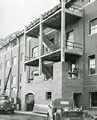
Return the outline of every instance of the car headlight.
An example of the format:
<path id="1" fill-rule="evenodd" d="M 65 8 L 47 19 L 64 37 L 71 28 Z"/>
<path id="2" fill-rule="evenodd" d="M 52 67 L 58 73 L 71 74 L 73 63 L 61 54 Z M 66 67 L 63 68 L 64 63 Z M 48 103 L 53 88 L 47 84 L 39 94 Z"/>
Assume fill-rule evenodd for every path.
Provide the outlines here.
<path id="1" fill-rule="evenodd" d="M 3 108 L 2 104 L 0 107 Z"/>

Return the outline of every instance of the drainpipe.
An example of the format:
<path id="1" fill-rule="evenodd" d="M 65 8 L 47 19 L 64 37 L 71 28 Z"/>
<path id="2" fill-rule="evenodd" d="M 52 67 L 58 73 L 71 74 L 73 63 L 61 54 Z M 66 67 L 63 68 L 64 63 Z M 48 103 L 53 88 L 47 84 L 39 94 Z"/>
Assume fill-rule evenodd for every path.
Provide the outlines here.
<path id="1" fill-rule="evenodd" d="M 17 96 L 17 102 L 16 100 L 17 104 L 17 110 L 19 110 L 19 105 L 18 101 L 19 97 L 19 86 L 20 74 L 20 40 L 21 39 L 17 38 L 17 47 L 18 51 L 17 56 L 18 62 L 18 66 L 17 71 L 18 69 L 17 74 L 17 94 L 16 98 Z"/>

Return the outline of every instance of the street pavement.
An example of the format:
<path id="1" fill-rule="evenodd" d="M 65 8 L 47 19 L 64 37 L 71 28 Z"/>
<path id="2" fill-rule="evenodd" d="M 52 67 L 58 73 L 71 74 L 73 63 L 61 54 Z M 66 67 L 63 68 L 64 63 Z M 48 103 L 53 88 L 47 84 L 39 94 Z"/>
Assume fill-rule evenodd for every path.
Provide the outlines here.
<path id="1" fill-rule="evenodd" d="M 27 112 L 23 111 L 16 111 L 14 112 L 16 113 L 12 114 L 9 112 L 4 113 L 0 113 L 0 120 L 48 120 L 47 115 L 43 114 L 39 114 L 31 112 L 25 111 Z M 97 119 L 95 119 L 88 117 L 84 117 L 83 120 L 97 120 Z"/>
<path id="2" fill-rule="evenodd" d="M 43 117 L 43 120 L 48 120 L 47 115 L 45 114 L 33 113 L 34 112 L 24 111 L 15 111 L 15 113 L 20 114 L 30 115 L 34 116 L 38 116 Z M 83 120 L 97 120 L 97 119 L 90 117 L 91 116 L 87 116 L 85 117 L 84 115 Z M 1 119 L 0 118 L 0 120 L 1 120 Z"/>
<path id="3" fill-rule="evenodd" d="M 0 120 L 48 120 L 48 118 L 46 114 L 40 114 L 27 111 L 15 111 L 15 113 L 13 114 L 9 113 L 11 112 L 7 113 L 8 112 L 1 114 L 0 115 Z M 88 116 L 85 117 L 84 115 L 83 120 L 97 120 L 97 119 L 94 119 Z"/>
<path id="4" fill-rule="evenodd" d="M 6 112 L 0 113 L 0 120 L 48 120 L 47 117 L 42 116 L 38 116 L 34 114 L 32 114 L 32 116 L 30 111 L 28 115 L 28 113 L 25 114 L 24 112 L 20 113 L 17 113 L 16 110 L 14 114 L 13 114 L 9 112 Z M 19 112 L 19 111 L 18 110 L 18 112 Z"/>

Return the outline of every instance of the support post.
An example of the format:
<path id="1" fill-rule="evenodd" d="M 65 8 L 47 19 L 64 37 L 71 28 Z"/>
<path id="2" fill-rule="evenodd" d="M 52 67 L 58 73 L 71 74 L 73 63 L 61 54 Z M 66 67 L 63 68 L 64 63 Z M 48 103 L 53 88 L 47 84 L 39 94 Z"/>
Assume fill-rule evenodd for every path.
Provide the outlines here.
<path id="1" fill-rule="evenodd" d="M 41 54 L 42 46 L 43 34 L 43 29 L 42 20 L 42 16 L 41 14 L 40 21 L 40 35 L 39 39 L 40 37 L 39 42 L 39 75 L 43 74 L 42 73 L 42 63 Z"/>
<path id="2" fill-rule="evenodd" d="M 27 45 L 27 40 L 26 31 L 26 27 L 25 25 L 24 34 L 24 62 L 26 61 L 26 57 Z M 26 71 L 26 67 L 24 63 L 24 72 Z"/>
<path id="3" fill-rule="evenodd" d="M 61 0 L 62 2 L 61 1 L 62 6 L 61 15 L 61 62 L 65 61 L 64 51 L 65 47 L 65 42 L 66 38 L 65 31 L 65 0 Z"/>

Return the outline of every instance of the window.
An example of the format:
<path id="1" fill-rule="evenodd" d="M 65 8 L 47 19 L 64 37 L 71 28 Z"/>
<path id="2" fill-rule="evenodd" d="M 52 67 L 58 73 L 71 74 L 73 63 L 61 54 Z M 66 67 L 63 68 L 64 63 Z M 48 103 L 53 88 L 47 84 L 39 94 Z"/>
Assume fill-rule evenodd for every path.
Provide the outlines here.
<path id="1" fill-rule="evenodd" d="M 89 34 L 92 34 L 97 33 L 97 18 L 93 20 L 91 20 L 89 24 L 90 24 L 90 27 Z"/>
<path id="2" fill-rule="evenodd" d="M 16 57 L 13 57 L 12 60 L 12 64 L 15 65 L 16 63 Z"/>
<path id="3" fill-rule="evenodd" d="M 33 58 L 38 57 L 38 47 L 34 47 L 36 48 L 32 48 L 32 56 Z"/>
<path id="4" fill-rule="evenodd" d="M 10 63 L 8 59 L 6 62 L 6 67 L 8 68 L 10 65 Z"/>
<path id="5" fill-rule="evenodd" d="M 97 92 L 91 92 L 90 95 L 90 106 L 97 107 Z"/>
<path id="6" fill-rule="evenodd" d="M 3 63 L 0 63 L 0 69 L 2 69 Z"/>
<path id="7" fill-rule="evenodd" d="M 46 100 L 51 100 L 51 92 L 46 92 Z"/>
<path id="8" fill-rule="evenodd" d="M 73 60 L 67 64 L 69 65 L 68 68 L 68 72 L 70 80 L 72 78 L 77 78 L 78 76 L 79 68 L 76 67 L 76 60 Z"/>
<path id="9" fill-rule="evenodd" d="M 13 76 L 12 79 L 12 84 L 14 84 L 15 86 L 16 82 L 16 76 Z"/>
<path id="10" fill-rule="evenodd" d="M 67 45 L 67 49 L 74 49 L 73 46 L 74 39 L 74 35 L 73 30 L 71 31 L 66 34 Z"/>
<path id="11" fill-rule="evenodd" d="M 20 59 L 21 63 L 24 59 L 24 55 L 25 54 L 21 53 Z"/>
<path id="12" fill-rule="evenodd" d="M 91 55 L 93 56 L 89 56 L 89 74 L 95 74 L 95 55 Z"/>
<path id="13" fill-rule="evenodd" d="M 20 83 L 22 80 L 22 74 L 20 74 Z"/>

